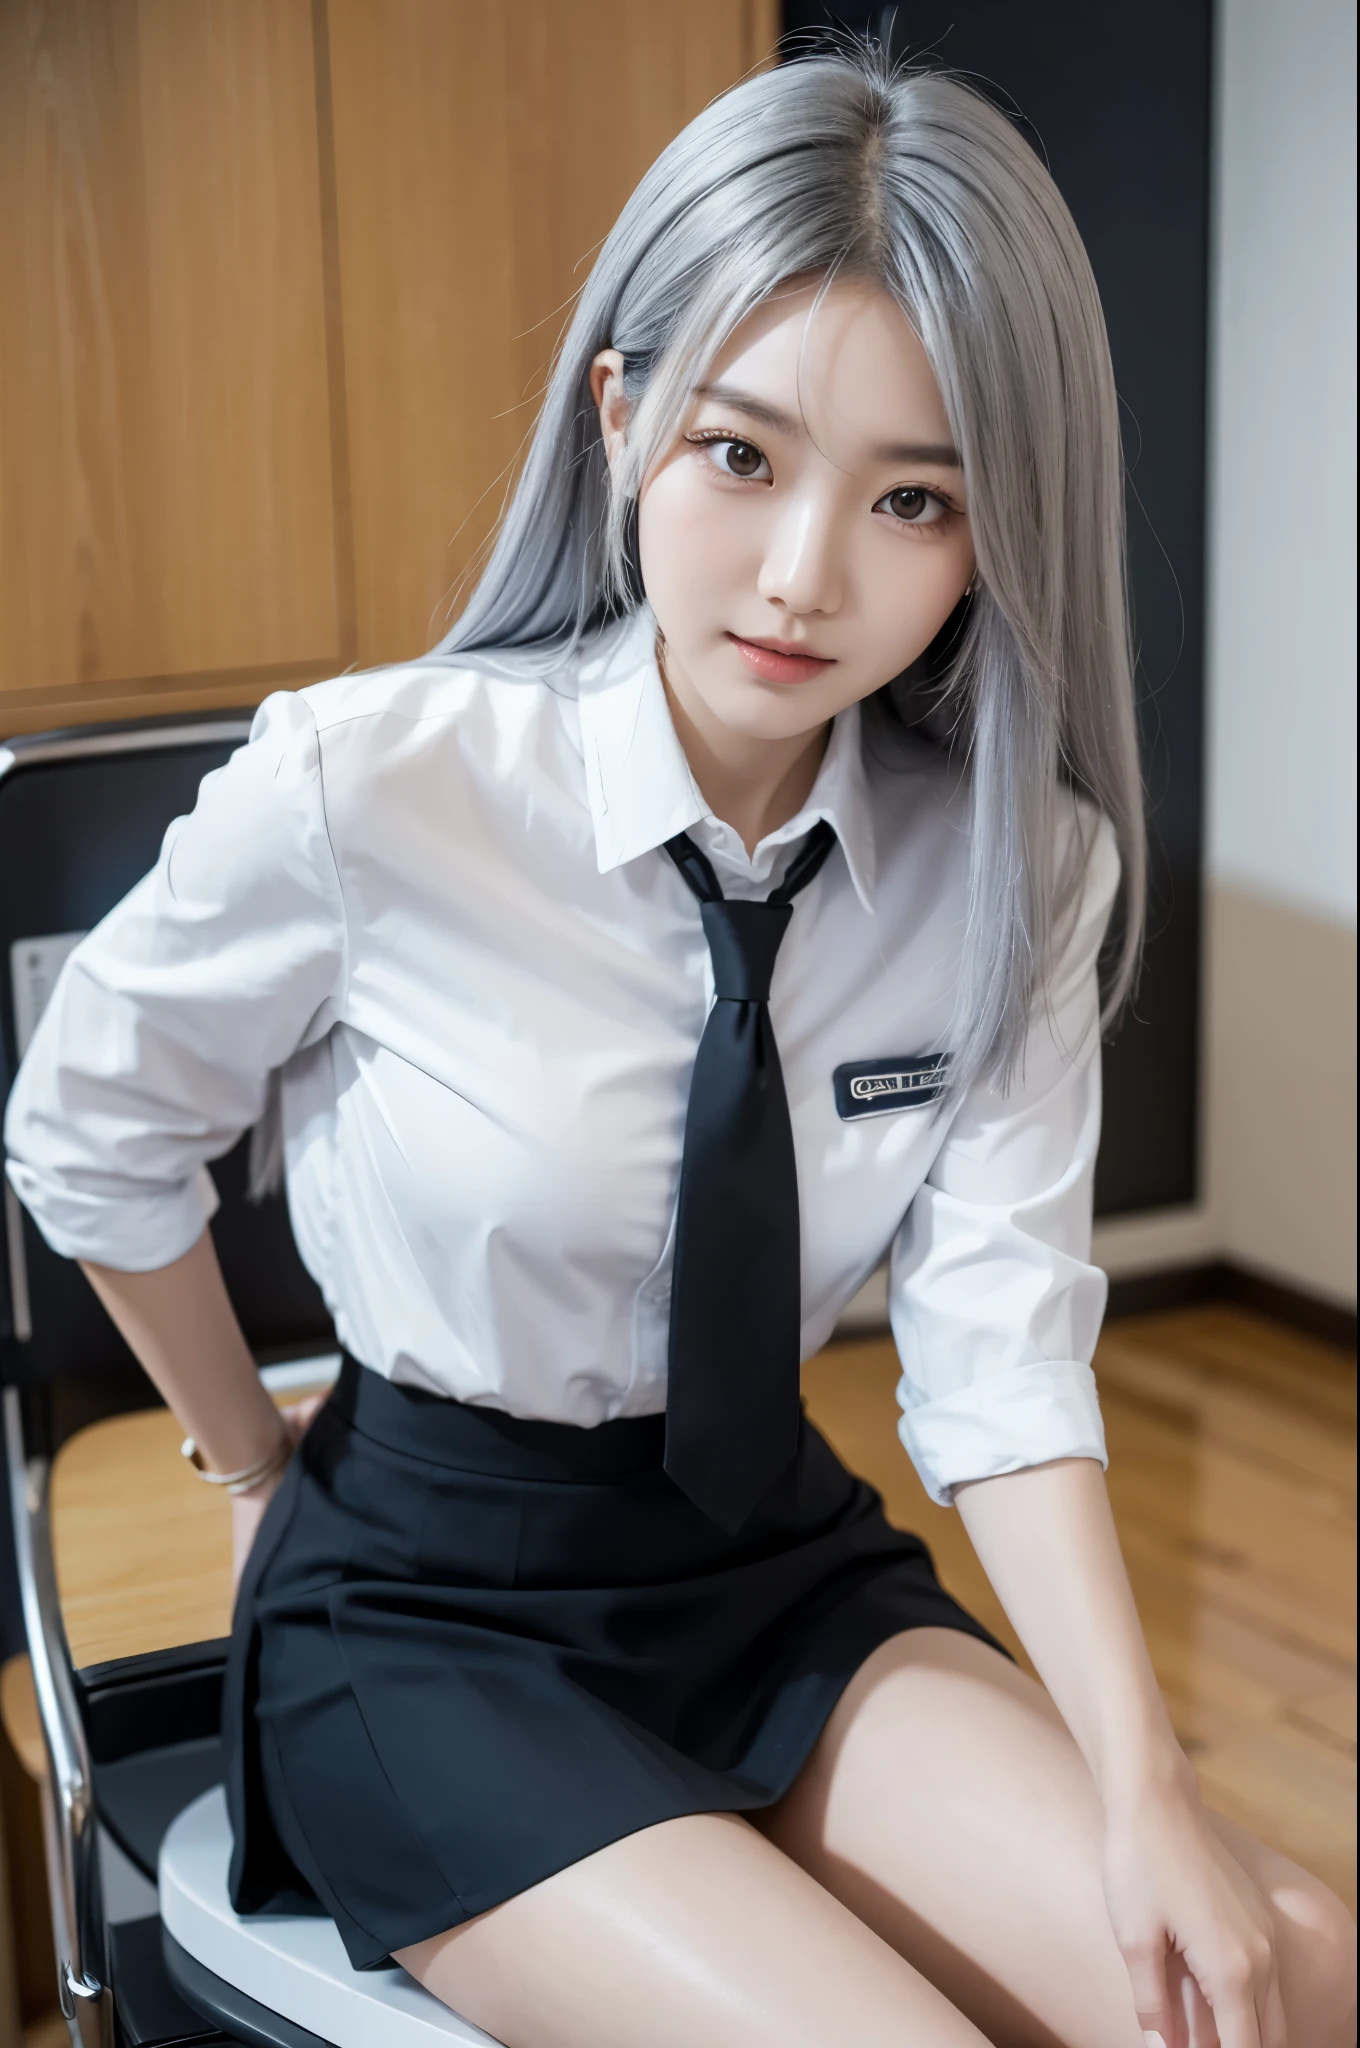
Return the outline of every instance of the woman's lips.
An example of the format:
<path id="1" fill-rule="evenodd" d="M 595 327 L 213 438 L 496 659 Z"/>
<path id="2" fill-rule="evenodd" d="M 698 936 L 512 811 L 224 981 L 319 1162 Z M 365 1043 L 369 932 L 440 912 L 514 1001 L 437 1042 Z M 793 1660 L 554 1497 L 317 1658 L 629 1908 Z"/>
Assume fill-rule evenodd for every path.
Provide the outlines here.
<path id="1" fill-rule="evenodd" d="M 764 680 L 781 684 L 801 683 L 814 679 L 832 665 L 832 659 L 790 651 L 777 645 L 746 640 L 730 632 L 727 637 L 751 669 Z"/>

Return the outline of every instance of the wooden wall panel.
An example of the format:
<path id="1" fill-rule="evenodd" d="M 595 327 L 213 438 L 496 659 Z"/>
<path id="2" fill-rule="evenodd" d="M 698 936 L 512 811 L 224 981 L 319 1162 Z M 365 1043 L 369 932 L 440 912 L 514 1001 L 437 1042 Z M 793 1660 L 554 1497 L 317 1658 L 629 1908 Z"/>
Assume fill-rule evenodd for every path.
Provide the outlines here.
<path id="1" fill-rule="evenodd" d="M 69 718 L 73 700 L 95 716 L 175 682 L 208 698 L 261 692 L 242 674 L 334 665 L 339 656 L 311 5 L 304 0 L 9 0 L 0 10 L 0 721 L 12 729 Z"/>
<path id="2" fill-rule="evenodd" d="M 354 514 L 358 660 L 366 664 L 419 654 L 445 629 L 451 594 L 493 524 L 515 456 L 532 424 L 548 358 L 593 254 L 640 174 L 685 121 L 768 52 L 773 11 L 767 0 L 524 0 L 493 8 L 478 0 L 408 0 L 380 9 L 369 0 L 329 0 L 344 345 Z"/>
<path id="3" fill-rule="evenodd" d="M 567 307 L 594 250 L 641 171 L 691 114 L 770 52 L 779 0 L 232 0 L 0 0 L 0 732 L 260 698 L 271 687 L 422 651 L 441 631 L 451 589 L 492 525 Z"/>
<path id="4" fill-rule="evenodd" d="M 465 518 L 471 522 L 457 545 L 470 548 L 494 514 L 494 482 L 513 449 L 517 430 L 510 412 L 521 393 L 510 339 L 518 324 L 513 289 L 512 141 L 508 113 L 514 23 L 525 9 L 488 7 L 479 0 L 400 0 L 396 9 L 378 9 L 368 0 L 332 0 L 328 8 L 349 452 L 354 524 L 357 653 L 361 665 L 412 654 L 430 645 L 432 616 L 452 576 L 450 542 Z M 477 501 L 490 485 L 493 494 L 476 520 Z"/>

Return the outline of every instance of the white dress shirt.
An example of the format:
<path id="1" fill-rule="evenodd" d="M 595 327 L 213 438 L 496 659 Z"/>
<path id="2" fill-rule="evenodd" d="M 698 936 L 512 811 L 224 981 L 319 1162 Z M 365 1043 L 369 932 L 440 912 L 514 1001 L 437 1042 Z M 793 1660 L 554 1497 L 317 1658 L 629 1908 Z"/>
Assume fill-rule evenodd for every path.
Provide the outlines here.
<path id="1" fill-rule="evenodd" d="M 966 795 L 946 762 L 923 745 L 880 759 L 856 706 L 838 716 L 811 796 L 753 855 L 705 806 L 673 729 L 645 609 L 544 678 L 525 656 L 474 656 L 343 678 L 266 701 L 247 744 L 203 783 L 194 812 L 170 825 L 156 868 L 78 946 L 63 970 L 15 1085 L 5 1126 L 11 1183 L 56 1251 L 128 1271 L 167 1265 L 198 1239 L 214 1200 L 203 1168 L 260 1118 L 279 1068 L 287 1193 L 296 1240 L 349 1350 L 393 1379 L 527 1416 L 583 1425 L 664 1409 L 672 1242 L 687 1089 L 713 982 L 697 904 L 662 843 L 688 829 L 733 897 L 765 896 L 815 820 L 828 819 L 840 843 L 794 907 L 770 997 L 795 1138 L 801 1210 L 803 1354 L 819 1349 L 851 1297 L 889 1250 L 891 1319 L 903 1365 L 901 1437 L 933 1498 L 948 1502 L 954 1484 L 1068 1456 L 1105 1457 L 1091 1361 L 1106 1285 L 1089 1260 L 1092 1173 L 1100 1124 L 1096 956 L 1118 878 L 1111 832 L 1097 827 L 1082 913 L 1030 1032 L 1022 1079 L 1005 1095 L 977 1085 L 945 1116 L 913 1103 L 843 1120 L 832 1077 L 843 1062 L 897 1063 L 947 1046 L 967 900 Z"/>

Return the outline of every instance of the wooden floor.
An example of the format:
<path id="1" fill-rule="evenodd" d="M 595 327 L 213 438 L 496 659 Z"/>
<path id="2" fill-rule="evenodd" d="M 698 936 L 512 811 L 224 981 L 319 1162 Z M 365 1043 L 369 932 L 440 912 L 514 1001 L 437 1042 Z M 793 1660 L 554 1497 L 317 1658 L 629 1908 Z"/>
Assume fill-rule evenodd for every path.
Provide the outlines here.
<path id="1" fill-rule="evenodd" d="M 1109 1444 L 1111 1496 L 1152 1656 L 1180 1738 L 1194 1762 L 1207 1801 L 1323 1877 L 1355 1906 L 1355 1510 L 1355 1361 L 1344 1354 L 1231 1306 L 1217 1304 L 1110 1323 L 1095 1359 Z M 954 1513 L 930 1503 L 895 1438 L 897 1362 L 890 1342 L 875 1340 L 830 1347 L 806 1368 L 808 1408 L 845 1459 L 881 1489 L 892 1521 L 926 1536 L 944 1581 L 1012 1649 L 1019 1648 Z"/>

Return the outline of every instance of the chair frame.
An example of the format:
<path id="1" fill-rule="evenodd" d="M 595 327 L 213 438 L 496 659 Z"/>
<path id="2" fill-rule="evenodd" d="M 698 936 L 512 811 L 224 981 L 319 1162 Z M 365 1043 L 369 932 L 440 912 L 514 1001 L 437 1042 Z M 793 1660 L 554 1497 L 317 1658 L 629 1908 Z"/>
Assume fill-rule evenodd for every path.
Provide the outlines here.
<path id="1" fill-rule="evenodd" d="M 96 1811 L 89 1753 L 73 1689 L 71 1658 L 60 1613 L 50 1523 L 51 1459 L 26 1451 L 19 1390 L 6 1387 L 3 1395 L 5 1450 L 23 1618 L 48 1766 L 42 1801 L 49 1898 L 55 1945 L 60 2008 L 81 2048 L 113 2048 L 112 1997 L 106 1985 Z"/>
<path id="2" fill-rule="evenodd" d="M 42 1793 L 45 1849 L 60 2006 L 78 2048 L 115 2048 L 114 2001 L 108 1978 L 94 1778 L 89 1747 L 76 1696 L 74 1668 L 61 1614 L 51 1528 L 51 1455 L 27 1443 L 24 1389 L 8 1384 L 3 1389 L 4 1447 L 22 1611 L 49 1774 Z M 196 743 L 246 739 L 251 725 L 249 711 L 242 715 L 167 720 L 14 739 L 0 747 L 0 784 L 14 771 L 40 763 L 186 747 Z M 20 1204 L 6 1180 L 4 1187 L 6 1264 L 14 1339 L 21 1346 L 33 1336 Z"/>

